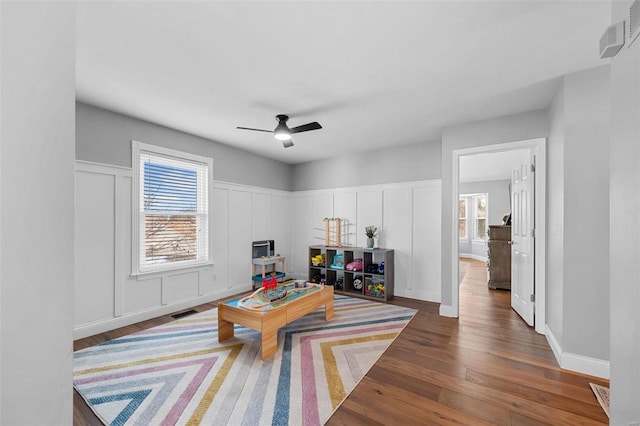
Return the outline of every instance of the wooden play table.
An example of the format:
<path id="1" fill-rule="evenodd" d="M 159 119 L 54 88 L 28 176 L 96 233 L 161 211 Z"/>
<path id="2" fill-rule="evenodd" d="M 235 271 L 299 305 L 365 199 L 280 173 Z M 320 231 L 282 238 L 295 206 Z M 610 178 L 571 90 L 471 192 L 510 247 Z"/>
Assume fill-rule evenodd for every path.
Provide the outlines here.
<path id="1" fill-rule="evenodd" d="M 238 324 L 257 331 L 261 333 L 262 353 L 262 359 L 265 360 L 274 355 L 277 349 L 277 333 L 280 328 L 313 311 L 323 305 L 325 306 L 325 320 L 333 319 L 334 312 L 334 295 L 332 286 L 322 286 L 310 284 L 309 288 L 302 290 L 294 289 L 294 284 L 278 287 L 279 291 L 288 290 L 287 297 L 271 303 L 249 307 L 245 307 L 247 298 L 241 298 L 218 303 L 218 341 L 222 342 L 234 336 L 234 324 Z M 261 289 L 253 294 L 257 297 L 262 297 Z"/>

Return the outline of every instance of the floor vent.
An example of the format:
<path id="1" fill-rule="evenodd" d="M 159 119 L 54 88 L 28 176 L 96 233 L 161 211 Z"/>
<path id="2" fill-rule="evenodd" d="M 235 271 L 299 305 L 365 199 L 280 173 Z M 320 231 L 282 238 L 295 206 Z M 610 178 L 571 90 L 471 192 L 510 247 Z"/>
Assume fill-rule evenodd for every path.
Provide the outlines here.
<path id="1" fill-rule="evenodd" d="M 184 312 L 183 312 L 172 315 L 172 316 L 174 319 L 178 319 L 197 313 L 197 311 L 193 310 L 189 310 Z"/>

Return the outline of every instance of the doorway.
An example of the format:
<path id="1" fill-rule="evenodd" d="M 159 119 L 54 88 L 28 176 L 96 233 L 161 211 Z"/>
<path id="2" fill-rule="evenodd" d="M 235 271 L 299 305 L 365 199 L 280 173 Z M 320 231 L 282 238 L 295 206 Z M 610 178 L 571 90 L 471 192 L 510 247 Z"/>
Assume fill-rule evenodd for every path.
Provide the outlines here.
<path id="1" fill-rule="evenodd" d="M 453 150 L 453 173 L 452 180 L 453 200 L 455 204 L 454 215 L 458 214 L 458 207 L 461 182 L 469 179 L 470 170 L 465 170 L 465 164 L 469 164 L 474 157 L 485 161 L 498 160 L 502 161 L 518 151 L 524 151 L 531 152 L 535 158 L 536 167 L 535 180 L 535 209 L 534 213 L 536 242 L 534 251 L 535 261 L 534 271 L 535 277 L 534 287 L 535 301 L 535 330 L 539 333 L 544 334 L 546 325 L 545 310 L 545 291 L 546 287 L 545 276 L 545 256 L 546 248 L 545 237 L 546 233 L 545 220 L 545 212 L 546 186 L 545 177 L 546 169 L 545 158 L 546 138 L 522 141 L 457 150 Z M 459 234 L 459 226 L 453 226 L 452 253 L 452 297 L 453 307 L 459 312 Z M 470 171 L 479 175 L 483 173 L 480 169 Z M 453 224 L 457 223 L 459 218 L 455 216 Z M 493 167 L 493 172 L 497 171 L 497 167 Z M 488 176 L 485 171 L 484 177 Z M 479 161 L 480 166 L 483 161 Z"/>

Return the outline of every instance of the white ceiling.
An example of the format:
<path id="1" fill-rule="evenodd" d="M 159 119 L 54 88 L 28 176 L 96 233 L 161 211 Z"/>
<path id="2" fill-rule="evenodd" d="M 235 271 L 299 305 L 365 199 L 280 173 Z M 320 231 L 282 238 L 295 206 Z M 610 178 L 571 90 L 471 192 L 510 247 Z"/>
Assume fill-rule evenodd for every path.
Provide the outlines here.
<path id="1" fill-rule="evenodd" d="M 81 101 L 167 126 L 288 163 L 304 162 L 346 153 L 421 142 L 440 143 L 442 127 L 547 107 L 562 75 L 607 63 L 598 57 L 598 40 L 610 22 L 611 1 L 513 1 L 355 1 L 115 2 L 79 2 L 77 9 L 77 98 Z M 236 126 L 274 129 L 276 113 L 290 114 L 290 127 L 318 120 L 324 129 L 295 135 L 295 147 L 286 150 L 270 134 L 237 130 Z"/>

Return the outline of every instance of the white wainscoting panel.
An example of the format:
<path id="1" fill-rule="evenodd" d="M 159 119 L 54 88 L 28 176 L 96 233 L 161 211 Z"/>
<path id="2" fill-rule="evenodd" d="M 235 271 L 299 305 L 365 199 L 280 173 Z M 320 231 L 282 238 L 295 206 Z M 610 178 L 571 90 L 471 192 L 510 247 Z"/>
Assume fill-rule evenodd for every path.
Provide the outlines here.
<path id="1" fill-rule="evenodd" d="M 254 239 L 254 227 L 261 239 L 276 239 L 276 249 L 284 256 L 291 256 L 291 193 L 214 181 L 213 210 L 213 241 L 214 265 L 137 277 L 131 276 L 131 222 L 132 218 L 131 203 L 132 191 L 131 170 L 126 168 L 76 161 L 76 190 L 75 241 L 76 261 L 74 338 L 80 338 L 173 312 L 213 300 L 223 298 L 251 288 L 251 243 Z"/>
<path id="2" fill-rule="evenodd" d="M 230 288 L 239 289 L 245 288 L 250 282 L 252 267 L 251 255 L 253 212 L 252 193 L 248 190 L 231 190 L 229 194 L 229 228 L 230 232 L 229 247 L 229 280 Z"/>
<path id="3" fill-rule="evenodd" d="M 324 241 L 312 239 L 310 235 L 317 236 L 323 232 L 313 230 L 318 227 L 316 221 L 326 217 L 352 218 L 354 210 L 353 204 L 355 200 L 355 246 L 363 247 L 366 243 L 364 227 L 370 225 L 378 226 L 380 235 L 377 246 L 395 249 L 395 295 L 436 302 L 440 301 L 441 286 L 440 257 L 440 232 L 441 180 L 426 181 L 359 187 L 293 192 L 293 217 L 292 224 L 294 261 L 292 267 L 292 275 L 302 278 L 308 277 L 308 245 L 317 244 L 322 245 Z M 327 211 L 329 205 L 333 205 L 333 211 Z M 322 202 L 326 202 L 328 206 L 322 207 Z"/>
<path id="4" fill-rule="evenodd" d="M 192 269 L 135 277 L 131 276 L 131 208 L 131 169 L 76 161 L 76 182 L 75 247 L 76 253 L 74 338 L 80 338 L 232 295 L 251 289 L 251 241 L 273 238 L 276 242 L 276 252 L 286 257 L 286 271 L 290 277 L 305 278 L 308 273 L 308 245 L 323 244 L 324 217 L 344 217 L 354 224 L 354 245 L 365 245 L 364 226 L 378 225 L 381 237 L 378 245 L 396 250 L 395 273 L 396 295 L 435 301 L 440 299 L 440 258 L 439 248 L 440 180 L 313 191 L 288 192 L 214 181 L 213 210 L 213 243 L 214 265 Z"/>
<path id="5" fill-rule="evenodd" d="M 139 280 L 129 277 L 124 282 L 124 310 L 125 314 L 129 314 L 138 312 L 149 311 L 159 307 L 163 305 L 162 296 L 162 277 L 157 277 Z"/>
<path id="6" fill-rule="evenodd" d="M 109 170 L 98 170 L 92 171 L 76 170 L 75 237 L 75 300 L 83 303 L 75 303 L 75 323 L 88 323 L 114 317 L 115 249 L 115 211 L 113 207 L 116 190 L 116 176 Z"/>
<path id="7" fill-rule="evenodd" d="M 382 190 L 377 190 L 365 189 L 357 191 L 357 208 L 356 233 L 356 245 L 361 247 L 366 246 L 366 237 L 364 233 L 366 226 L 376 226 L 381 233 L 382 227 L 382 214 L 383 210 L 382 197 Z M 375 246 L 383 247 L 378 237 L 375 242 Z M 393 247 L 384 247 L 387 248 Z"/>
<path id="8" fill-rule="evenodd" d="M 338 191 L 333 196 L 333 217 L 342 219 L 343 225 L 341 230 L 342 236 L 342 243 L 348 246 L 356 246 L 357 242 L 358 225 L 357 224 L 357 193 L 354 191 Z M 361 231 L 363 234 L 364 230 Z"/>
<path id="9" fill-rule="evenodd" d="M 198 270 L 190 272 L 164 276 L 162 279 L 162 305 L 171 304 L 186 299 L 195 299 L 199 294 L 199 272 Z"/>
<path id="10" fill-rule="evenodd" d="M 252 211 L 253 227 L 253 241 L 257 241 L 273 239 L 274 235 L 272 231 L 272 195 L 264 193 L 253 193 L 253 201 L 252 205 L 258 210 L 253 212 Z"/>
<path id="11" fill-rule="evenodd" d="M 215 284 L 226 289 L 230 288 L 229 283 L 229 236 L 230 232 L 229 223 L 229 190 L 226 188 L 214 188 L 213 193 L 213 233 L 214 237 L 213 246 L 213 257 L 215 261 L 212 278 Z"/>
<path id="12" fill-rule="evenodd" d="M 272 206 L 272 236 L 268 239 L 275 239 L 275 247 L 276 253 L 287 257 L 285 262 L 286 272 L 292 271 L 289 263 L 293 260 L 289 257 L 292 255 L 292 202 L 290 194 L 282 195 L 274 194 L 272 197 L 271 208 Z"/>
<path id="13" fill-rule="evenodd" d="M 325 225 L 324 218 L 333 218 L 333 193 L 329 192 L 330 193 L 320 193 L 312 195 L 312 203 L 311 218 L 314 229 L 314 244 L 324 244 L 324 233 Z"/>
<path id="14" fill-rule="evenodd" d="M 441 302 L 441 287 L 437 285 L 429 285 L 429 283 L 440 283 L 441 279 L 440 269 L 441 265 L 441 243 L 440 238 L 441 220 L 441 211 L 440 204 L 433 201 L 440 199 L 441 190 L 439 184 L 432 184 L 413 189 L 413 244 L 412 257 L 413 261 L 412 268 L 412 285 L 404 295 L 406 297 L 437 302 Z"/>
<path id="15" fill-rule="evenodd" d="M 308 275 L 308 267 L 309 263 L 308 256 L 308 245 L 323 244 L 320 240 L 314 240 L 314 225 L 312 219 L 312 197 L 305 195 L 294 195 L 292 202 L 292 209 L 293 213 L 292 222 L 293 228 L 292 232 L 293 238 L 292 242 L 293 252 L 291 267 L 294 276 L 299 279 L 306 279 Z"/>
<path id="16" fill-rule="evenodd" d="M 413 238 L 412 231 L 412 192 L 411 188 L 403 189 L 391 189 L 383 191 L 383 228 L 379 231 L 380 235 L 379 241 L 381 247 L 390 248 L 394 248 L 395 258 L 395 274 L 394 278 L 395 286 L 395 295 L 400 296 L 405 296 L 409 290 L 413 288 L 412 275 L 412 242 Z"/>

